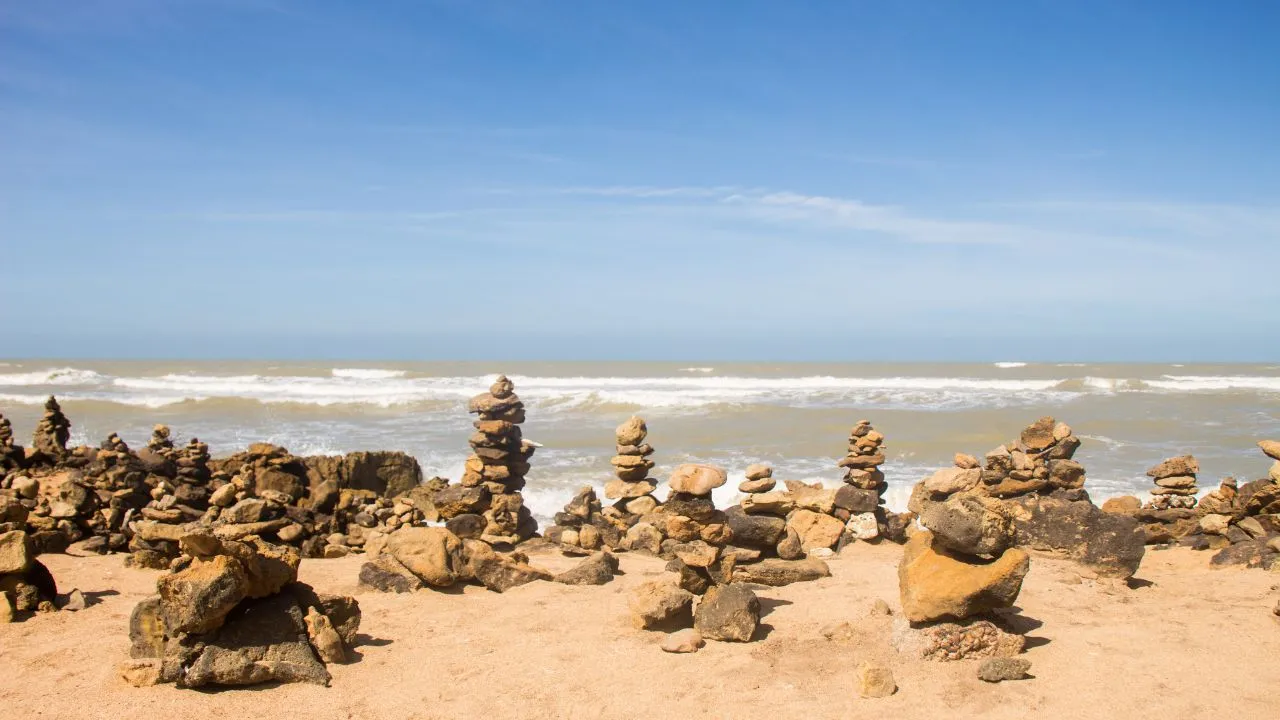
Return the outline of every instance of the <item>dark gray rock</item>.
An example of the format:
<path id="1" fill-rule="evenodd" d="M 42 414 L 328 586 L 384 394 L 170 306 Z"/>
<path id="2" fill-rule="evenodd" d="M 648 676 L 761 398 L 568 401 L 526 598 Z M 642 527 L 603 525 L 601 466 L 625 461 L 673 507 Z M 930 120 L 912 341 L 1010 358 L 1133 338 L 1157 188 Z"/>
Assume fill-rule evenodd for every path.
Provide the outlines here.
<path id="1" fill-rule="evenodd" d="M 1005 502 L 1013 511 L 1017 545 L 1064 553 L 1104 577 L 1129 578 L 1136 572 L 1145 551 L 1146 536 L 1139 522 L 1132 517 L 1104 512 L 1088 501 L 1069 501 L 1037 495 L 1028 495 Z"/>

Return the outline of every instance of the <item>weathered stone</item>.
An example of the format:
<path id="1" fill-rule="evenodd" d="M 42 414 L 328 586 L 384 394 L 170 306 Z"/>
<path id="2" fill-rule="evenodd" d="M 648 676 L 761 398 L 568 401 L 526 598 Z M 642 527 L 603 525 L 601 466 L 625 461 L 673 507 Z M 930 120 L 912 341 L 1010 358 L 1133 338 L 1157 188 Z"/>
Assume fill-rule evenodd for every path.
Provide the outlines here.
<path id="1" fill-rule="evenodd" d="M 804 552 L 817 548 L 831 548 L 839 539 L 844 530 L 844 523 L 832 516 L 814 512 L 809 510 L 796 510 L 786 519 L 787 526 L 794 529 L 799 536 L 801 548 Z"/>
<path id="2" fill-rule="evenodd" d="M 966 469 L 975 469 L 980 468 L 980 463 L 977 458 L 971 455 L 963 453 L 956 453 L 953 459 L 953 463 L 957 468 Z"/>
<path id="3" fill-rule="evenodd" d="M 1186 455 L 1168 459 L 1148 470 L 1146 475 L 1154 480 L 1158 480 L 1176 476 L 1193 476 L 1198 474 L 1199 468 L 1198 463 L 1192 455 Z"/>
<path id="4" fill-rule="evenodd" d="M 267 504 L 265 500 L 256 497 L 241 500 L 223 511 L 219 518 L 224 523 L 234 524 L 239 523 L 256 523 L 267 519 Z"/>
<path id="5" fill-rule="evenodd" d="M 1280 461 L 1280 441 L 1272 440 L 1263 440 L 1256 443 L 1265 454 L 1273 459 Z"/>
<path id="6" fill-rule="evenodd" d="M 781 559 L 788 560 L 798 560 L 805 557 L 805 552 L 802 545 L 799 533 L 793 527 L 787 526 L 784 531 L 784 535 L 779 541 L 776 547 L 776 552 Z"/>
<path id="7" fill-rule="evenodd" d="M 1198 524 L 1200 530 L 1205 533 L 1216 535 L 1225 533 L 1230 523 L 1231 517 L 1227 515 L 1215 514 L 1206 514 L 1199 519 Z"/>
<path id="8" fill-rule="evenodd" d="M 783 586 L 798 582 L 811 581 L 830 576 L 830 568 L 825 561 L 810 558 L 799 560 L 768 559 L 747 565 L 738 565 L 734 570 L 733 578 L 736 582 L 753 583 L 769 586 Z"/>
<path id="9" fill-rule="evenodd" d="M 23 573 L 30 567 L 34 554 L 34 546 L 26 532 L 17 530 L 0 533 L 0 575 L 8 574 Z"/>
<path id="10" fill-rule="evenodd" d="M 1136 571 L 1143 557 L 1146 539 L 1139 522 L 1132 517 L 1103 512 L 1087 501 L 1067 501 L 1045 496 L 1024 496 L 1006 502 L 1005 506 L 1013 517 L 1017 544 L 1043 550 L 1062 552 L 1106 578 L 1129 578 Z"/>
<path id="11" fill-rule="evenodd" d="M 624 541 L 625 547 L 631 550 L 644 550 L 656 555 L 661 551 L 662 535 L 653 525 L 643 522 L 639 522 L 627 530 Z"/>
<path id="12" fill-rule="evenodd" d="M 945 496 L 972 489 L 981 481 L 982 474 L 980 470 L 952 467 L 940 469 L 923 481 L 924 489 L 935 496 Z"/>
<path id="13" fill-rule="evenodd" d="M 384 553 L 363 564 L 358 574 L 358 586 L 385 592 L 410 592 L 424 588 L 423 582 L 391 555 Z"/>
<path id="14" fill-rule="evenodd" d="M 633 416 L 616 428 L 615 433 L 615 438 L 618 445 L 640 445 L 645 439 L 647 435 L 647 427 L 645 421 L 641 418 L 637 416 Z"/>
<path id="15" fill-rule="evenodd" d="M 466 513 L 481 514 L 486 507 L 489 494 L 483 487 L 470 487 L 459 485 L 451 485 L 435 493 L 433 503 L 440 516 L 447 519 Z"/>
<path id="16" fill-rule="evenodd" d="M 879 522 L 874 512 L 862 512 L 851 516 L 845 525 L 845 537 L 850 539 L 868 541 L 876 539 L 880 534 Z"/>
<path id="17" fill-rule="evenodd" d="M 228 617 L 224 626 L 207 644 L 178 680 L 180 686 L 199 687 L 210 685 L 247 685 L 268 682 L 305 682 L 327 686 L 330 675 L 313 653 L 307 636 L 303 613 L 294 598 L 288 594 L 278 594 L 271 597 L 247 602 Z"/>
<path id="18" fill-rule="evenodd" d="M 696 609 L 694 620 L 695 627 L 705 638 L 724 641 L 750 642 L 759 623 L 760 603 L 755 594 L 741 583 L 710 587 Z"/>
<path id="19" fill-rule="evenodd" d="M 912 536 L 905 546 L 903 558 L 899 566 L 900 593 L 905 616 L 912 622 L 925 622 L 944 619 L 963 619 L 978 613 L 1012 606 L 1017 597 L 1030 563 L 1027 553 L 1015 548 L 1008 549 L 997 559 L 987 564 L 963 561 L 938 551 L 933 545 L 933 534 L 923 530 Z"/>
<path id="20" fill-rule="evenodd" d="M 852 513 L 874 512 L 880 503 L 880 495 L 877 491 L 859 488 L 845 483 L 836 492 L 833 499 L 834 507 L 845 509 Z"/>
<path id="21" fill-rule="evenodd" d="M 701 634 L 695 628 L 688 628 L 667 634 L 661 645 L 662 650 L 669 653 L 694 653 L 706 644 Z"/>
<path id="22" fill-rule="evenodd" d="M 732 532 L 734 544 L 752 548 L 774 548 L 785 532 L 786 522 L 782 518 L 770 515 L 749 515 L 740 506 L 734 506 L 725 511 L 725 522 Z"/>
<path id="23" fill-rule="evenodd" d="M 1041 452 L 1055 443 L 1054 430 L 1057 422 L 1051 417 L 1043 417 L 1023 430 L 1020 439 L 1023 446 L 1034 452 Z"/>
<path id="24" fill-rule="evenodd" d="M 614 576 L 618 567 L 618 559 L 607 550 L 593 555 L 583 560 L 575 567 L 554 577 L 555 582 L 571 585 L 602 585 L 608 583 Z"/>
<path id="25" fill-rule="evenodd" d="M 625 506 L 626 511 L 634 515 L 645 515 L 654 511 L 658 505 L 657 499 L 650 495 L 646 495 L 626 501 Z"/>
<path id="26" fill-rule="evenodd" d="M 397 530 L 389 536 L 385 549 L 403 566 L 427 584 L 436 587 L 448 587 L 458 581 L 461 570 L 466 562 L 463 556 L 462 540 L 445 528 L 433 527 L 408 527 Z"/>
<path id="27" fill-rule="evenodd" d="M 892 696 L 898 689 L 892 672 L 888 667 L 864 661 L 858 665 L 855 671 L 855 681 L 859 696 L 865 698 L 882 698 Z"/>
<path id="28" fill-rule="evenodd" d="M 754 493 L 764 493 L 773 490 L 776 486 L 776 481 L 770 477 L 754 480 L 747 480 L 739 484 L 738 488 L 740 492 L 751 494 Z"/>
<path id="29" fill-rule="evenodd" d="M 723 469 L 714 466 L 702 464 L 682 464 L 674 469 L 669 480 L 669 486 L 672 492 L 685 493 L 696 496 L 707 496 L 716 488 L 723 486 L 727 481 L 727 475 Z"/>
<path id="30" fill-rule="evenodd" d="M 1050 483 L 1058 487 L 1072 489 L 1084 487 L 1085 479 L 1085 468 L 1079 463 L 1072 459 L 1050 460 L 1048 466 L 1048 479 Z"/>
<path id="31" fill-rule="evenodd" d="M 488 522 L 484 516 L 472 513 L 464 513 L 450 518 L 445 524 L 446 529 L 453 533 L 460 539 L 479 539 L 485 532 Z"/>
<path id="32" fill-rule="evenodd" d="M 422 471 L 416 459 L 406 453 L 397 451 L 358 451 L 347 454 L 343 459 L 343 473 L 346 488 L 372 491 L 384 497 L 395 498 L 409 493 L 422 482 Z"/>
<path id="33" fill-rule="evenodd" d="M 1136 512 L 1141 508 L 1141 502 L 1137 497 L 1131 496 L 1112 497 L 1104 502 L 1101 509 L 1104 512 L 1123 515 L 1131 515 Z"/>
<path id="34" fill-rule="evenodd" d="M 715 563 L 719 556 L 718 548 L 701 540 L 697 540 L 690 542 L 676 544 L 671 550 L 674 555 L 691 567 L 706 568 Z"/>
<path id="35" fill-rule="evenodd" d="M 344 662 L 346 658 L 346 651 L 342 640 L 334 628 L 328 617 L 318 611 L 314 606 L 307 610 L 304 620 L 309 641 L 312 647 L 321 660 L 326 663 L 337 663 Z"/>
<path id="36" fill-rule="evenodd" d="M 633 623 L 639 629 L 654 629 L 687 627 L 693 623 L 692 606 L 695 595 L 677 586 L 669 579 L 660 579 L 647 582 L 636 587 L 629 596 L 628 603 Z"/>
<path id="37" fill-rule="evenodd" d="M 131 646 L 129 655 L 133 658 L 159 658 L 163 655 L 166 638 L 166 632 L 159 597 L 155 595 L 138 603 L 131 612 L 129 631 Z"/>
<path id="38" fill-rule="evenodd" d="M 161 577 L 157 583 L 164 626 L 171 633 L 207 633 L 220 627 L 227 615 L 247 596 L 250 582 L 241 564 L 230 556 L 220 555 L 208 560 L 195 560 L 183 570 Z"/>
<path id="39" fill-rule="evenodd" d="M 1013 539 L 1013 524 L 998 502 L 968 495 L 957 495 L 949 498 L 945 501 L 926 504 L 920 516 L 921 523 L 932 532 L 936 544 L 958 553 L 977 555 L 997 555 L 1009 547 Z"/>
<path id="40" fill-rule="evenodd" d="M 762 464 L 752 464 L 747 467 L 744 474 L 747 481 L 756 481 L 766 479 L 772 477 L 773 471 L 770 466 Z"/>
<path id="41" fill-rule="evenodd" d="M 514 558 L 495 553 L 487 543 L 477 540 L 466 540 L 465 544 L 466 566 L 469 575 L 490 590 L 501 593 L 538 580 L 550 581 L 555 577 L 549 572 Z"/>
<path id="42" fill-rule="evenodd" d="M 994 683 L 1024 679 L 1032 666 L 1029 660 L 1018 658 L 1007 658 L 993 657 L 983 661 L 979 667 L 977 673 L 978 678 L 986 682 Z"/>
<path id="43" fill-rule="evenodd" d="M 790 494 L 779 492 L 765 492 L 767 493 L 750 494 L 742 500 L 741 507 L 744 512 L 750 514 L 764 514 L 780 516 L 784 516 L 795 508 L 795 504 Z"/>
<path id="44" fill-rule="evenodd" d="M 1189 489 L 1194 491 L 1197 486 L 1197 481 L 1195 477 L 1182 475 L 1163 477 L 1155 480 L 1155 484 L 1160 488 L 1179 489 Z"/>
<path id="45" fill-rule="evenodd" d="M 628 482 L 620 480 L 615 480 L 605 484 L 605 497 L 609 499 L 627 499 L 636 498 L 651 494 L 656 488 L 656 483 L 649 481 Z"/>

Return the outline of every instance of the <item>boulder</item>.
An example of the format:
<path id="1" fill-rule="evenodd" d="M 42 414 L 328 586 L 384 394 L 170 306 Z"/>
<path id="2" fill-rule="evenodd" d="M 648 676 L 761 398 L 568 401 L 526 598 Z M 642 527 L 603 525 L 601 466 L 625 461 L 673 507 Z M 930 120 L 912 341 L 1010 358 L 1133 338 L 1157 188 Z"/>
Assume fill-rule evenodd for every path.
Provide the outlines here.
<path id="1" fill-rule="evenodd" d="M 923 487 L 926 492 L 934 496 L 947 496 L 959 492 L 970 490 L 977 486 L 981 480 L 981 470 L 974 468 L 969 469 L 954 467 L 939 469 L 923 481 Z"/>
<path id="2" fill-rule="evenodd" d="M 811 486 L 806 484 L 788 481 L 788 490 L 795 507 L 825 514 L 830 514 L 835 506 L 837 490 Z"/>
<path id="3" fill-rule="evenodd" d="M 742 500 L 741 505 L 743 512 L 754 515 L 761 514 L 784 516 L 796 507 L 794 500 L 789 493 L 779 492 L 764 492 L 766 493 L 749 494 Z"/>
<path id="4" fill-rule="evenodd" d="M 710 587 L 697 607 L 694 617 L 694 627 L 706 638 L 714 640 L 744 642 L 750 641 L 759 623 L 760 613 L 760 602 L 752 591 L 740 583 Z"/>
<path id="5" fill-rule="evenodd" d="M 358 586 L 385 592 L 411 592 L 425 587 L 421 579 L 406 568 L 390 554 L 382 553 L 362 565 L 358 577 Z"/>
<path id="6" fill-rule="evenodd" d="M 670 578 L 650 581 L 635 588 L 629 596 L 628 603 L 634 626 L 639 629 L 677 628 L 690 626 L 693 622 L 692 605 L 695 596 L 690 592 L 677 586 Z"/>
<path id="7" fill-rule="evenodd" d="M 234 558 L 224 555 L 218 555 L 208 560 L 196 559 L 180 571 L 162 576 L 157 582 L 160 599 L 160 609 L 165 628 L 171 633 L 205 633 L 219 628 L 229 613 L 248 596 L 250 581 L 241 564 Z"/>
<path id="8" fill-rule="evenodd" d="M 343 459 L 343 474 L 347 488 L 373 491 L 382 496 L 393 498 L 408 493 L 422 482 L 422 471 L 416 459 L 406 453 L 395 451 L 361 451 L 347 454 Z"/>
<path id="9" fill-rule="evenodd" d="M 1131 515 L 1137 512 L 1141 507 L 1141 502 L 1137 497 L 1131 496 L 1120 496 L 1108 499 L 1102 505 L 1101 510 L 1108 513 L 1124 515 Z"/>
<path id="10" fill-rule="evenodd" d="M 725 511 L 725 523 L 732 532 L 733 540 L 736 545 L 753 548 L 769 549 L 774 547 L 782 537 L 787 523 L 782 518 L 770 515 L 749 515 L 739 506 L 733 506 Z"/>
<path id="11" fill-rule="evenodd" d="M 477 540 L 464 540 L 467 573 L 490 590 L 501 593 L 538 580 L 551 581 L 554 577 L 550 572 L 508 556 L 497 553 L 485 542 Z"/>
<path id="12" fill-rule="evenodd" d="M 999 501 L 968 495 L 955 495 L 942 502 L 926 503 L 919 521 L 932 532 L 936 544 L 958 553 L 977 555 L 998 555 L 1011 545 L 1013 538 L 1013 523 L 1004 511 Z"/>
<path id="13" fill-rule="evenodd" d="M 404 527 L 390 534 L 385 549 L 403 566 L 427 584 L 436 587 L 448 587 L 458 581 L 465 563 L 462 540 L 445 528 L 433 527 Z"/>
<path id="14" fill-rule="evenodd" d="M 834 507 L 841 508 L 853 513 L 874 512 L 879 505 L 881 495 L 875 490 L 862 489 L 851 485 L 844 484 L 837 490 L 833 499 Z"/>
<path id="15" fill-rule="evenodd" d="M 787 519 L 786 524 L 799 535 L 801 550 L 805 552 L 818 548 L 830 548 L 836 544 L 844 530 L 844 524 L 837 518 L 824 514 L 802 509 L 794 511 Z"/>
<path id="16" fill-rule="evenodd" d="M 586 558 L 573 568 L 554 577 L 555 582 L 571 585 L 602 585 L 608 583 L 616 573 L 618 568 L 618 562 L 616 557 L 607 551 L 602 551 Z"/>
<path id="17" fill-rule="evenodd" d="M 647 428 L 644 420 L 638 416 L 633 416 L 617 427 L 615 433 L 617 444 L 624 445 L 638 445 L 643 442 L 647 435 Z"/>
<path id="18" fill-rule="evenodd" d="M 1068 501 L 1049 496 L 1026 496 L 1006 501 L 1005 506 L 1013 517 L 1017 545 L 1063 553 L 1105 577 L 1125 579 L 1136 572 L 1145 551 L 1146 537 L 1138 520 L 1128 516 L 1103 512 L 1088 501 Z"/>
<path id="19" fill-rule="evenodd" d="M 1028 554 L 1016 548 L 1005 550 L 997 560 L 985 563 L 962 560 L 945 553 L 934 546 L 933 533 L 922 531 L 913 535 L 906 545 L 899 569 L 900 592 L 904 614 L 912 623 L 948 619 L 963 619 L 979 613 L 1012 606 L 1017 597 L 1030 564 Z"/>
<path id="20" fill-rule="evenodd" d="M 30 568 L 34 555 L 34 546 L 26 532 L 18 530 L 0 533 L 0 575 L 23 573 Z"/>
<path id="21" fill-rule="evenodd" d="M 756 481 L 771 478 L 773 473 L 771 466 L 760 464 L 751 464 L 746 469 L 744 474 L 746 481 Z"/>
<path id="22" fill-rule="evenodd" d="M 209 685 L 239 686 L 269 682 L 302 682 L 327 685 L 330 679 L 328 672 L 312 651 L 302 610 L 290 594 L 278 594 L 268 598 L 248 601 L 231 614 L 216 635 L 210 637 L 194 660 L 177 679 L 181 687 L 201 687 Z"/>
<path id="23" fill-rule="evenodd" d="M 812 581 L 832 575 L 826 562 L 819 559 L 787 560 L 777 559 L 766 559 L 759 562 L 735 567 L 733 578 L 736 582 L 751 583 L 769 586 L 783 586 L 798 582 Z"/>
<path id="24" fill-rule="evenodd" d="M 727 473 L 722 469 L 714 466 L 702 464 L 682 464 L 674 469 L 669 480 L 669 486 L 672 492 L 678 492 L 698 496 L 707 496 L 716 488 L 723 486 L 727 481 Z"/>

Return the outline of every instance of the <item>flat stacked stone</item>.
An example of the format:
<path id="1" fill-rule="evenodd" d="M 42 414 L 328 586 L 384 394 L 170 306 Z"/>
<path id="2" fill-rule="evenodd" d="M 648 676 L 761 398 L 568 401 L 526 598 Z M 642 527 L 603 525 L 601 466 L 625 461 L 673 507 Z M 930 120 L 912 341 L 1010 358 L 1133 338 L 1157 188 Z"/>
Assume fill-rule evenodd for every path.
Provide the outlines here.
<path id="1" fill-rule="evenodd" d="M 874 540 L 885 530 L 887 517 L 883 507 L 883 497 L 887 484 L 880 466 L 885 462 L 883 434 L 875 430 L 869 421 L 864 419 L 859 421 L 852 429 L 849 436 L 848 453 L 837 465 L 846 470 L 843 480 L 845 484 L 837 493 L 832 514 L 846 523 L 845 537 L 849 540 Z"/>
<path id="2" fill-rule="evenodd" d="M 655 463 L 648 457 L 654 453 L 653 447 L 644 441 L 647 437 L 647 425 L 641 417 L 633 416 L 617 427 L 615 432 L 616 454 L 610 461 L 616 478 L 605 485 L 605 499 L 616 501 L 612 507 L 623 516 L 642 516 L 654 511 L 660 504 L 653 494 L 659 481 L 648 476 Z"/>
<path id="3" fill-rule="evenodd" d="M 745 470 L 745 480 L 739 484 L 739 491 L 748 494 L 766 493 L 776 488 L 776 482 L 773 478 L 773 470 L 770 466 L 762 464 L 752 464 Z"/>
<path id="4" fill-rule="evenodd" d="M 467 460 L 462 480 L 463 512 L 480 514 L 486 522 L 481 538 L 491 543 L 516 543 L 533 536 L 537 531 L 537 522 L 523 503 L 522 491 L 536 445 L 523 439 L 519 426 L 526 418 L 524 406 L 514 391 L 513 383 L 505 376 L 499 376 L 488 392 L 472 397 L 468 411 L 480 417 L 474 424 L 476 431 L 469 440 L 473 453 Z M 448 518 L 462 513 L 447 512 L 449 508 L 439 507 L 442 517 Z"/>
<path id="5" fill-rule="evenodd" d="M 63 413 L 55 397 L 51 395 L 46 402 L 44 415 L 37 425 L 33 437 L 33 448 L 41 456 L 54 464 L 66 460 L 69 454 L 66 446 L 70 436 L 71 423 Z"/>
<path id="6" fill-rule="evenodd" d="M 1168 459 L 1148 470 L 1146 474 L 1154 481 L 1156 487 L 1151 490 L 1152 498 L 1148 504 L 1149 508 L 1159 510 L 1183 508 L 1192 510 L 1196 505 L 1198 488 L 1197 484 L 1198 462 L 1191 454 Z"/>

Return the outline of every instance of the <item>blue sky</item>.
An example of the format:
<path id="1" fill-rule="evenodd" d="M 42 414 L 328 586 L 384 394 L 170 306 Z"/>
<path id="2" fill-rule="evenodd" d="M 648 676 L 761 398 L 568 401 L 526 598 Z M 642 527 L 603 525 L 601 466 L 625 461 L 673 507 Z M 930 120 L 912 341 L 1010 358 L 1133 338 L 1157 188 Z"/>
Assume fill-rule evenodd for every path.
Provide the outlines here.
<path id="1" fill-rule="evenodd" d="M 1269 2 L 1114 1 L 688 2 L 209 0 L 0 0 L 0 311 L 10 356 L 278 356 L 551 358 L 1268 360 L 1280 355 L 1280 44 L 1280 4 Z"/>

